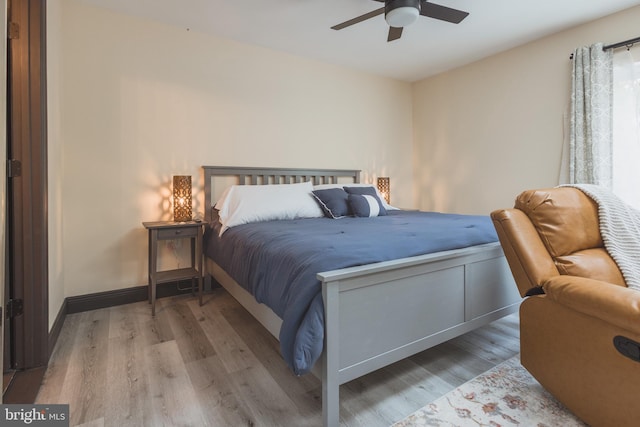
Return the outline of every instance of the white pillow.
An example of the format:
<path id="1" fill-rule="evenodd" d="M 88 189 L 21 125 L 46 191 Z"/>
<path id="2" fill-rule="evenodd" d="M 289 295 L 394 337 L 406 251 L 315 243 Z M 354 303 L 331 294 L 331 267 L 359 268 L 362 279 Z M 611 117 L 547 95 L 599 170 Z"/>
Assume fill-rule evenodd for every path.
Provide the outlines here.
<path id="1" fill-rule="evenodd" d="M 385 199 L 379 191 L 373 184 L 354 183 L 352 184 L 323 184 L 317 185 L 313 187 L 314 190 L 318 190 L 335 188 L 352 187 L 373 187 L 386 210 L 400 210 L 399 208 L 392 206 L 387 203 Z"/>
<path id="2" fill-rule="evenodd" d="M 229 187 L 218 201 L 214 207 L 219 210 L 219 220 L 222 225 L 220 236 L 229 228 L 238 225 L 262 221 L 321 217 L 325 215 L 311 193 L 313 189 L 311 181 L 295 184 L 253 185 L 236 185 Z"/>

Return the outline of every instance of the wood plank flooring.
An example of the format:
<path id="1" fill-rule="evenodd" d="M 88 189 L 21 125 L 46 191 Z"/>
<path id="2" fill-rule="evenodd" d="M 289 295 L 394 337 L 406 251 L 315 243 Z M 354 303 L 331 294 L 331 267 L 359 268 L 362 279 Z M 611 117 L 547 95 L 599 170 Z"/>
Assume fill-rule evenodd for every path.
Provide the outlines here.
<path id="1" fill-rule="evenodd" d="M 152 319 L 148 303 L 144 302 L 70 315 L 66 318 L 36 402 L 45 404 L 70 403 L 71 426 L 296 426 L 321 426 L 321 382 L 311 375 L 296 377 L 289 370 L 280 356 L 278 342 L 222 288 L 206 296 L 202 308 L 192 296 L 179 296 L 157 300 L 156 317 Z M 518 319 L 516 313 L 479 329 L 341 386 L 341 426 L 388 426 L 465 382 L 518 353 L 519 349 Z"/>

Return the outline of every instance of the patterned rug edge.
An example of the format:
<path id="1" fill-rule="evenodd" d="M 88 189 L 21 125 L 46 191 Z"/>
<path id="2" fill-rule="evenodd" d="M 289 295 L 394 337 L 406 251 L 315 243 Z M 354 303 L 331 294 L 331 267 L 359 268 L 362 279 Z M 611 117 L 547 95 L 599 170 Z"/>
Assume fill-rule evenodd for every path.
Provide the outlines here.
<path id="1" fill-rule="evenodd" d="M 391 427 L 415 427 L 432 426 L 451 427 L 484 426 L 498 427 L 506 426 L 569 427 L 586 427 L 586 425 L 576 417 L 541 386 L 526 370 L 520 363 L 519 355 L 517 355 L 472 379 L 443 396 L 430 403 L 396 423 Z"/>

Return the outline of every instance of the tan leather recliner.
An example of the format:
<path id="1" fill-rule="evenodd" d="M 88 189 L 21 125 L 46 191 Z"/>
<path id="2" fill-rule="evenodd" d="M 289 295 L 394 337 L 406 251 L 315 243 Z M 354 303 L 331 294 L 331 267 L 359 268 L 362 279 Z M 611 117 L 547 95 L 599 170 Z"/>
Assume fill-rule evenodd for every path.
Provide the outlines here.
<path id="1" fill-rule="evenodd" d="M 520 307 L 521 364 L 553 395 L 583 421 L 594 427 L 640 426 L 640 300 L 640 292 L 627 287 L 619 269 L 604 247 L 599 229 L 597 205 L 580 190 L 572 187 L 560 187 L 549 189 L 525 191 L 517 197 L 514 209 L 495 210 L 491 215 L 506 257 L 521 295 L 526 298 Z"/>

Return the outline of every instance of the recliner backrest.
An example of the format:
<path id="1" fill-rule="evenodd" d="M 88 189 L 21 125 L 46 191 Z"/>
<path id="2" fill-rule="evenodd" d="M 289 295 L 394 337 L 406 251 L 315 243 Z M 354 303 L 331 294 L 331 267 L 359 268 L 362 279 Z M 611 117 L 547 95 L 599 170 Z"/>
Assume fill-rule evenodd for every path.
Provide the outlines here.
<path id="1" fill-rule="evenodd" d="M 621 272 L 606 250 L 599 229 L 598 205 L 580 190 L 572 187 L 557 187 L 552 189 L 523 191 L 516 199 L 515 208 L 522 210 L 532 222 L 561 274 L 592 278 L 626 286 Z"/>
<path id="2" fill-rule="evenodd" d="M 570 255 L 581 250 L 604 247 L 599 230 L 597 205 L 581 191 L 571 187 L 560 187 L 546 190 L 530 190 L 522 192 L 516 199 L 514 207 L 523 211 L 529 218 L 538 232 L 550 255 L 554 258 Z"/>

